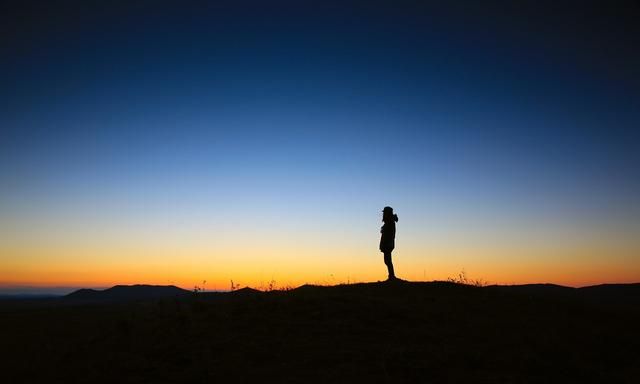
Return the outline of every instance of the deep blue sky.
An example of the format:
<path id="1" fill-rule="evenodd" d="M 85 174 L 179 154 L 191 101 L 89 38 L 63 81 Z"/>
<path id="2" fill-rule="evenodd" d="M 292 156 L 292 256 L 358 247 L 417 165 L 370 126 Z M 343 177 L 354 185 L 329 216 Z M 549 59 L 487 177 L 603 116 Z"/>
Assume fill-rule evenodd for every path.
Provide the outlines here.
<path id="1" fill-rule="evenodd" d="M 495 217 L 519 217 L 534 221 L 541 212 L 571 222 L 592 219 L 638 223 L 640 187 L 640 26 L 640 7 L 637 2 L 561 2 L 555 1 L 406 3 L 402 2 L 194 2 L 130 1 L 116 2 L 15 2 L 2 2 L 0 47 L 0 207 L 13 219 L 62 220 L 60 214 L 92 212 L 94 220 L 109 216 L 118 208 L 129 221 L 160 210 L 165 218 L 180 223 L 218 214 L 250 232 L 283 217 L 312 232 L 315 220 L 334 226 L 333 216 L 356 226 L 358 215 L 377 217 L 377 208 L 391 203 L 410 217 L 468 217 L 471 221 Z M 433 222 L 419 230 L 438 227 Z"/>

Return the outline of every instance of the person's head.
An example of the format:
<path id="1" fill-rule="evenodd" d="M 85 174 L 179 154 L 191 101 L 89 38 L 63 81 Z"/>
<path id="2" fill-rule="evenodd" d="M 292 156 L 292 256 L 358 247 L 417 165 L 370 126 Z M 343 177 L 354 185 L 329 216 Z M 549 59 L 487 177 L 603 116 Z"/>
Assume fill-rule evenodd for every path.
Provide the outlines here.
<path id="1" fill-rule="evenodd" d="M 383 216 L 382 221 L 386 223 L 395 221 L 396 223 L 398 220 L 398 216 L 393 212 L 393 208 L 389 206 L 385 206 L 383 210 Z"/>

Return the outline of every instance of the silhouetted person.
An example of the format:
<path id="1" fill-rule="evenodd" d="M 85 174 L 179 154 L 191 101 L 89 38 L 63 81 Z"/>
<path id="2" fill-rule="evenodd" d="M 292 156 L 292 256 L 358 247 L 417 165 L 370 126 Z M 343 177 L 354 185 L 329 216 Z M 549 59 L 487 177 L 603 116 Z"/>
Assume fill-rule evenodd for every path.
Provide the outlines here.
<path id="1" fill-rule="evenodd" d="M 398 216 L 393 213 L 393 207 L 386 206 L 383 210 L 383 216 L 382 220 L 384 224 L 381 228 L 380 250 L 384 255 L 384 261 L 388 269 L 388 280 L 393 280 L 396 279 L 392 262 L 392 256 L 391 254 L 395 246 L 395 240 L 396 226 L 395 224 L 398 220 Z"/>

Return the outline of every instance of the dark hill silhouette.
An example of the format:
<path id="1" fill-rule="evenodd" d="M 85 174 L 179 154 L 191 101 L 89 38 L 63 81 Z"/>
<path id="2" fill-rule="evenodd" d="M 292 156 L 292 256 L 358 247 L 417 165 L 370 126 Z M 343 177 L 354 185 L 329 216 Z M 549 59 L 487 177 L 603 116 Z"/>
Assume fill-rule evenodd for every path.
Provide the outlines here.
<path id="1" fill-rule="evenodd" d="M 509 294 L 526 295 L 530 297 L 536 297 L 572 299 L 587 301 L 597 304 L 606 305 L 640 305 L 640 283 L 632 283 L 628 284 L 605 284 L 575 288 L 552 284 L 499 285 L 493 285 L 485 287 L 483 289 Z"/>
<path id="2" fill-rule="evenodd" d="M 253 288 L 247 287 L 245 287 L 229 292 L 235 295 L 249 295 L 261 293 L 262 292 Z"/>
<path id="3" fill-rule="evenodd" d="M 623 305 L 627 305 L 640 306 L 640 283 L 634 283 L 632 284 L 604 284 L 579 288 L 578 291 L 583 297 L 592 302 L 602 305 L 614 305 L 618 306 Z"/>
<path id="4" fill-rule="evenodd" d="M 577 294 L 577 289 L 572 287 L 563 286 L 554 284 L 526 284 L 522 285 L 492 285 L 484 287 L 486 290 L 499 292 L 507 294 L 515 294 L 542 297 L 549 297 L 562 298 L 571 296 Z"/>
<path id="5" fill-rule="evenodd" d="M 640 342 L 637 326 L 640 322 L 640 284 L 622 284 L 575 288 L 543 284 L 479 287 L 448 282 L 413 282 L 394 281 L 331 286 L 305 285 L 292 290 L 263 292 L 248 288 L 230 292 L 190 292 L 176 287 L 118 286 L 103 291 L 80 290 L 63 299 L 0 302 L 0 339 L 5 350 L 3 380 L 9 383 L 68 382 L 109 383 L 116 382 L 303 382 L 307 383 L 348 382 L 438 383 L 461 382 L 498 383 L 635 383 L 640 374 L 640 356 L 635 352 Z"/>
<path id="6" fill-rule="evenodd" d="M 111 288 L 103 290 L 85 289 L 78 290 L 63 297 L 67 300 L 96 301 L 118 301 L 141 300 L 167 298 L 185 296 L 191 292 L 172 285 L 167 286 L 147 285 L 117 285 Z"/>

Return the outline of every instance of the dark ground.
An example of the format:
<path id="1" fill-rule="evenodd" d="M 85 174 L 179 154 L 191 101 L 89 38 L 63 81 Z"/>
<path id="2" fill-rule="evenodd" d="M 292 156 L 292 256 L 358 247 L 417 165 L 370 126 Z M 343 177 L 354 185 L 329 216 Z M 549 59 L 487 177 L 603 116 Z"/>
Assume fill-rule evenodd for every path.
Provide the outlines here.
<path id="1" fill-rule="evenodd" d="M 291 291 L 260 292 L 245 290 L 228 293 L 189 294 L 180 297 L 137 301 L 81 301 L 69 299 L 15 300 L 0 301 L 1 382 L 6 383 L 178 383 L 339 382 L 440 383 L 444 382 L 501 383 L 640 383 L 640 284 L 577 290 L 555 286 L 477 287 L 435 282 L 431 283 L 377 283 L 324 287 L 304 286 Z"/>

